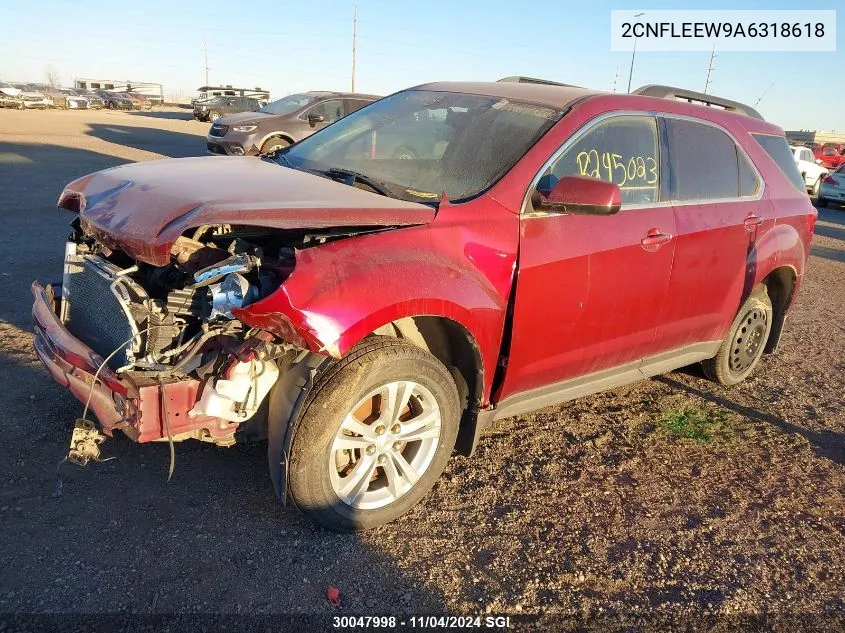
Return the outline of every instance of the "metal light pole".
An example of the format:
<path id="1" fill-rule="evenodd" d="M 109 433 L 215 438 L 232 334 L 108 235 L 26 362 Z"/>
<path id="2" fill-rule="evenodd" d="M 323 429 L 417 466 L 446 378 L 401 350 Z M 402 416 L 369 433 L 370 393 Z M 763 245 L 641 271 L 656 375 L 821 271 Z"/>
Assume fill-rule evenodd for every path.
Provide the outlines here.
<path id="1" fill-rule="evenodd" d="M 629 74 L 628 87 L 627 91 L 630 95 L 631 89 L 631 85 L 636 51 L 636 47 L 637 37 L 635 32 L 632 56 Z M 635 14 L 634 17 L 637 23 L 639 22 L 639 18 L 646 13 L 642 12 L 641 13 Z"/>
<path id="2" fill-rule="evenodd" d="M 356 58 L 357 38 L 357 3 L 354 7 L 353 24 L 352 53 L 351 89 L 351 93 L 355 93 Z"/>

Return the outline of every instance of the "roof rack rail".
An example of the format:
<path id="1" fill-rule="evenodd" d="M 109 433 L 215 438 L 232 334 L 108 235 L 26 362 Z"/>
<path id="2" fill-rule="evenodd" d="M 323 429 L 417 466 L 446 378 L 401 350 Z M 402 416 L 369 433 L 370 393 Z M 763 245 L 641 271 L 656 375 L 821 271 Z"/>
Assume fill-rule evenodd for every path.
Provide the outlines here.
<path id="1" fill-rule="evenodd" d="M 636 90 L 631 94 L 664 98 L 683 100 L 712 107 L 717 106 L 729 111 L 759 119 L 764 120 L 761 114 L 753 108 L 742 103 L 695 91 L 664 85 L 650 84 Z"/>
<path id="2" fill-rule="evenodd" d="M 509 76 L 497 80 L 497 83 L 503 82 L 506 83 L 524 83 L 549 85 L 568 87 L 580 87 L 570 84 L 566 84 L 544 79 L 521 76 Z"/>

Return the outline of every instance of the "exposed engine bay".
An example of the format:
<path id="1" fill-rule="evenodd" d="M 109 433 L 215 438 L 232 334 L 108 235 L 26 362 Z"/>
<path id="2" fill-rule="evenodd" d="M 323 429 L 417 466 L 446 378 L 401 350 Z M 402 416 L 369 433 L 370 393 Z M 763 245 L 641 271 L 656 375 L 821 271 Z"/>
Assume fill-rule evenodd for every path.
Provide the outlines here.
<path id="1" fill-rule="evenodd" d="M 177 239 L 171 250 L 171 262 L 162 268 L 134 260 L 121 251 L 113 250 L 83 233 L 77 219 L 66 251 L 59 316 L 69 332 L 100 355 L 111 370 L 139 382 L 172 380 L 189 377 L 204 384 L 189 417 L 206 416 L 240 424 L 255 414 L 280 373 L 276 360 L 298 348 L 266 332 L 245 326 L 232 313 L 274 293 L 294 269 L 296 251 L 333 240 L 376 231 L 384 228 L 308 230 L 278 230 L 228 225 L 203 226 Z"/>

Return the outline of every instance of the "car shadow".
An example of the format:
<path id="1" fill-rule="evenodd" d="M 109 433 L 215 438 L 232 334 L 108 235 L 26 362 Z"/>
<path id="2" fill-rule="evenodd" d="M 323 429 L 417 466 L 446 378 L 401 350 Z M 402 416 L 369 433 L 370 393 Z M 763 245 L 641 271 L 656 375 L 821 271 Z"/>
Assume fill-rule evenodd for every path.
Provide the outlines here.
<path id="1" fill-rule="evenodd" d="M 97 123 L 91 123 L 86 134 L 105 141 L 136 149 L 143 150 L 163 155 L 172 158 L 180 158 L 206 155 L 206 145 L 204 135 L 138 126 L 116 125 Z"/>
<path id="2" fill-rule="evenodd" d="M 697 397 L 720 406 L 746 418 L 772 425 L 785 433 L 796 434 L 801 436 L 809 442 L 817 456 L 824 457 L 840 465 L 845 465 L 845 434 L 829 430 L 819 431 L 814 431 L 787 421 L 777 416 L 740 404 L 711 392 L 702 390 L 674 379 L 668 375 L 661 375 L 651 379 L 675 389 Z M 696 375 L 692 372 L 688 375 Z"/>
<path id="3" fill-rule="evenodd" d="M 144 117 L 157 119 L 176 120 L 181 120 L 190 121 L 194 119 L 191 108 L 180 111 L 139 111 L 131 112 L 132 116 Z"/>

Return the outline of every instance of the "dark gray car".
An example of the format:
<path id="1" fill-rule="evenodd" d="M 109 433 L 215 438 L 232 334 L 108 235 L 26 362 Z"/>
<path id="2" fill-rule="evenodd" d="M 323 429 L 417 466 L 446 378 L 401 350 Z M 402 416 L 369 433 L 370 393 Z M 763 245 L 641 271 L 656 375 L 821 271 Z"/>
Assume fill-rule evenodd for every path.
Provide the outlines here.
<path id="1" fill-rule="evenodd" d="M 222 95 L 203 100 L 195 101 L 193 107 L 193 114 L 196 119 L 202 121 L 210 121 L 213 123 L 225 116 L 237 113 L 244 113 L 251 114 L 258 110 L 260 105 L 257 99 L 249 97 Z"/>
<path id="2" fill-rule="evenodd" d="M 374 95 L 351 93 L 315 91 L 290 95 L 273 102 L 255 112 L 245 112 L 221 117 L 214 122 L 207 137 L 207 149 L 209 154 L 230 155 L 254 155 L 270 153 L 296 142 L 344 116 L 380 98 Z"/>

